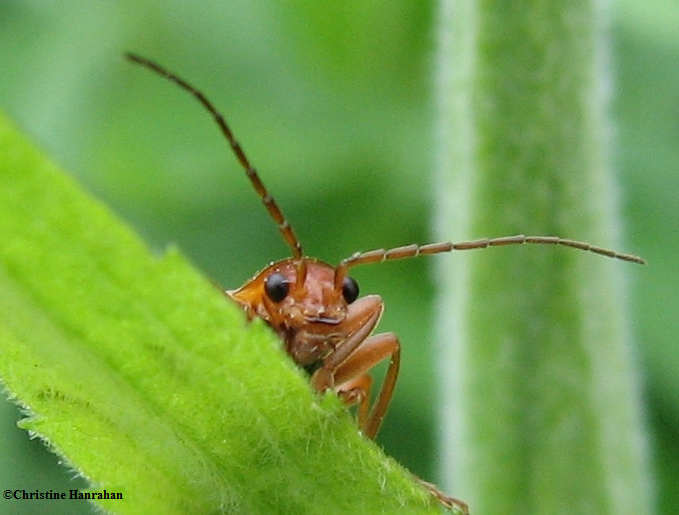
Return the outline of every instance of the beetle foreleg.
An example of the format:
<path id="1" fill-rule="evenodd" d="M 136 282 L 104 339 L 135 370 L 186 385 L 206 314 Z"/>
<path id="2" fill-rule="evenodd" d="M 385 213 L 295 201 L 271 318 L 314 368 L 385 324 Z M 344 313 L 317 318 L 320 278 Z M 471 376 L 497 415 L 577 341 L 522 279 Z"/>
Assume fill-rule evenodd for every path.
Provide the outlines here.
<path id="1" fill-rule="evenodd" d="M 311 383 L 314 389 L 321 392 L 336 385 L 335 374 L 340 366 L 362 343 L 370 335 L 380 318 L 383 308 L 382 299 L 376 295 L 370 295 L 360 299 L 350 306 L 350 310 L 346 319 L 342 324 L 341 328 L 348 336 L 324 359 L 322 367 L 315 371 L 311 378 Z"/>
<path id="2" fill-rule="evenodd" d="M 367 372 L 384 359 L 390 357 L 390 363 L 377 398 L 366 420 L 362 424 L 359 417 L 359 424 L 364 434 L 369 438 L 373 439 L 378 431 L 391 399 L 397 378 L 400 364 L 400 345 L 395 333 L 384 333 L 369 337 L 341 364 L 335 372 L 335 379 L 339 385 L 338 390 L 342 391 L 344 383 Z"/>
<path id="3" fill-rule="evenodd" d="M 337 393 L 347 406 L 358 404 L 357 417 L 359 427 L 363 428 L 369 415 L 370 403 L 370 394 L 372 383 L 372 377 L 366 373 L 355 378 L 345 382 L 337 387 Z"/>

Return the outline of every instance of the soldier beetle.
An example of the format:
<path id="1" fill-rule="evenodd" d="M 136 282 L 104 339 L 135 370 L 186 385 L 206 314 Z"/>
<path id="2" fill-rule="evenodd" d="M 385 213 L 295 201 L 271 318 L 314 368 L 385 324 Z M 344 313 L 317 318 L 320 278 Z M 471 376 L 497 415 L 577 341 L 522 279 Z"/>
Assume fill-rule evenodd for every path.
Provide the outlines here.
<path id="1" fill-rule="evenodd" d="M 444 242 L 421 245 L 414 244 L 388 249 L 380 249 L 355 253 L 335 266 L 304 255 L 301 245 L 288 221 L 266 188 L 223 117 L 204 94 L 179 77 L 152 61 L 128 52 L 127 59 L 145 67 L 173 82 L 193 95 L 212 115 L 269 214 L 276 224 L 292 253 L 292 257 L 270 264 L 238 289 L 225 291 L 226 295 L 242 307 L 249 319 L 260 317 L 279 335 L 289 356 L 309 374 L 311 385 L 318 393 L 332 389 L 347 406 L 357 406 L 358 427 L 367 438 L 375 439 L 392 397 L 400 366 L 400 345 L 398 337 L 392 332 L 372 335 L 385 306 L 379 294 L 360 297 L 358 283 L 348 275 L 349 269 L 359 265 L 447 252 L 509 245 L 532 244 L 561 245 L 635 263 L 646 264 L 643 259 L 635 255 L 620 253 L 583 242 L 552 236 L 531 236 L 519 235 L 460 242 Z M 384 359 L 389 359 L 387 371 L 372 407 L 370 395 L 372 379 L 368 371 Z M 432 484 L 415 478 L 446 507 L 456 507 L 468 514 L 467 504 L 442 493 Z"/>

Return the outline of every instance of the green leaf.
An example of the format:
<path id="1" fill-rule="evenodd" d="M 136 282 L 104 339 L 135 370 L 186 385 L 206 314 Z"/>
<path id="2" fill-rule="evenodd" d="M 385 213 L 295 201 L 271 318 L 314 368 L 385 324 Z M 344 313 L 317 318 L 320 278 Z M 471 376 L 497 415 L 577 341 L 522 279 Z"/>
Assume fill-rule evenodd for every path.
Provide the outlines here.
<path id="1" fill-rule="evenodd" d="M 89 482 L 94 491 L 122 492 L 124 500 L 96 500 L 97 505 L 119 513 L 319 513 L 438 512 L 438 504 L 413 480 L 411 475 L 358 433 L 354 420 L 334 395 L 316 396 L 304 376 L 282 352 L 279 340 L 261 323 L 246 324 L 243 314 L 174 250 L 160 257 L 152 256 L 138 237 L 52 165 L 0 115 L 0 377 L 13 399 L 30 414 L 20 426 L 38 435 Z"/>
<path id="2" fill-rule="evenodd" d="M 440 331 L 447 344 L 441 351 L 448 400 L 444 414 L 445 468 L 456 494 L 468 500 L 472 510 L 481 513 L 575 513 L 620 514 L 647 513 L 653 508 L 637 374 L 632 357 L 624 273 L 644 274 L 643 268 L 560 247 L 508 247 L 458 255 L 456 260 L 441 261 L 442 285 Z M 616 187 L 607 153 L 607 44 L 599 1 L 557 1 L 523 4 L 464 1 L 443 3 L 441 24 L 440 87 L 442 141 L 438 181 L 440 236 L 448 238 L 454 233 L 465 239 L 519 234 L 554 235 L 620 248 Z"/>

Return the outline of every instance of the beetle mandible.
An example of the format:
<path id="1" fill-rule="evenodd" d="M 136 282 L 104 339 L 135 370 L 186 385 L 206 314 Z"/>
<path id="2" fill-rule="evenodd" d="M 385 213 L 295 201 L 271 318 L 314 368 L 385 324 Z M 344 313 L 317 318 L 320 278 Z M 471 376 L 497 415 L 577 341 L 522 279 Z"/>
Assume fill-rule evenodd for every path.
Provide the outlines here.
<path id="1" fill-rule="evenodd" d="M 312 387 L 319 392 L 333 389 L 347 406 L 357 406 L 358 427 L 367 438 L 375 439 L 392 397 L 400 366 L 400 342 L 394 333 L 372 334 L 385 307 L 380 295 L 369 295 L 359 298 L 359 285 L 347 274 L 350 268 L 358 265 L 446 252 L 518 244 L 544 244 L 561 245 L 635 263 L 646 264 L 643 259 L 634 255 L 621 253 L 582 242 L 554 236 L 532 236 L 518 235 L 453 243 L 444 242 L 421 245 L 413 244 L 386 250 L 382 249 L 355 253 L 335 266 L 304 255 L 302 247 L 291 226 L 266 188 L 223 117 L 203 94 L 184 80 L 152 61 L 132 53 L 125 53 L 128 60 L 145 67 L 173 82 L 190 93 L 209 111 L 221 130 L 255 190 L 292 252 L 292 257 L 270 264 L 239 288 L 224 292 L 243 308 L 249 319 L 260 317 L 280 336 L 286 351 L 295 362 L 309 373 Z M 371 376 L 368 371 L 385 359 L 389 359 L 387 371 L 375 401 L 370 405 Z M 434 485 L 416 478 L 423 485 L 447 507 L 455 506 L 468 513 L 467 504 L 442 493 Z"/>

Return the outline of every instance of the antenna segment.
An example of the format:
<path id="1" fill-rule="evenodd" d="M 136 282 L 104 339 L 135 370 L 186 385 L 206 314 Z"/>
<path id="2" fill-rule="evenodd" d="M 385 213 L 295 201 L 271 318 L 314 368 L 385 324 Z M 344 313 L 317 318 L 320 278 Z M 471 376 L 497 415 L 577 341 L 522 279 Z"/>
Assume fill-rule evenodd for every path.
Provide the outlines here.
<path id="1" fill-rule="evenodd" d="M 242 167 L 268 212 L 277 225 L 284 239 L 291 249 L 294 258 L 301 258 L 303 254 L 302 247 L 293 230 L 274 199 L 268 192 L 255 169 L 250 163 L 241 146 L 235 138 L 224 118 L 202 92 L 192 86 L 186 81 L 154 62 L 150 60 L 132 53 L 126 53 L 125 57 L 132 62 L 145 67 L 173 82 L 193 95 L 210 113 L 224 135 Z"/>
<path id="2" fill-rule="evenodd" d="M 544 244 L 561 245 L 610 257 L 639 264 L 646 264 L 645 260 L 635 255 L 622 253 L 589 244 L 589 243 L 552 236 L 534 236 L 517 235 L 490 239 L 486 238 L 477 240 L 453 243 L 454 242 L 444 242 L 421 245 L 414 244 L 390 249 L 380 249 L 364 252 L 358 252 L 349 257 L 342 260 L 336 271 L 335 278 L 336 287 L 340 287 L 347 270 L 351 267 L 363 264 L 382 262 L 390 260 L 414 257 L 421 255 L 429 255 L 458 250 L 467 250 L 509 245 L 534 244 Z"/>

